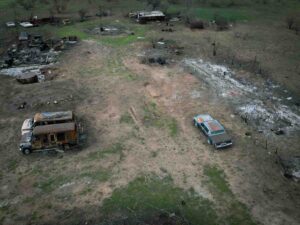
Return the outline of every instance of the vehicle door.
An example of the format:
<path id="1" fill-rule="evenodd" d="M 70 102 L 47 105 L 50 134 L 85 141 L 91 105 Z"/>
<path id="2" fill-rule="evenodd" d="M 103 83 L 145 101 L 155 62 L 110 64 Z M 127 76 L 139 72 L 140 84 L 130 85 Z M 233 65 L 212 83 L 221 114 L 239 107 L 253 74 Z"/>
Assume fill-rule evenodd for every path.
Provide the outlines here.
<path id="1" fill-rule="evenodd" d="M 57 145 L 57 138 L 55 133 L 50 133 L 48 136 L 50 146 L 52 147 Z"/>
<path id="2" fill-rule="evenodd" d="M 205 125 L 204 123 L 201 123 L 201 127 L 204 133 L 204 134 L 208 136 L 209 134 L 209 130 Z"/>
<path id="3" fill-rule="evenodd" d="M 32 148 L 33 149 L 41 149 L 42 147 L 42 137 L 38 135 L 33 135 L 32 138 L 31 142 Z"/>

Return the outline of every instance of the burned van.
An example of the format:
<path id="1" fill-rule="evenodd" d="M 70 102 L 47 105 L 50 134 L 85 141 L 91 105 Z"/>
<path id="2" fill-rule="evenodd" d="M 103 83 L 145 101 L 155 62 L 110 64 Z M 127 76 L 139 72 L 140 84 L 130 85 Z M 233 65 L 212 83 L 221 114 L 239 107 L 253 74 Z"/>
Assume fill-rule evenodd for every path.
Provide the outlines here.
<path id="1" fill-rule="evenodd" d="M 30 131 L 23 133 L 20 143 L 19 149 L 23 154 L 27 155 L 33 152 L 38 151 L 57 150 L 76 145 L 78 144 L 78 128 L 76 123 L 72 122 L 64 123 L 46 125 L 36 126 Z"/>
<path id="2" fill-rule="evenodd" d="M 73 112 L 71 111 L 63 111 L 59 112 L 46 112 L 36 113 L 33 118 L 29 118 L 24 121 L 22 127 L 21 131 L 22 133 L 23 134 L 29 131 L 32 131 L 34 127 L 45 125 L 57 124 L 71 122 L 75 122 L 75 116 Z"/>

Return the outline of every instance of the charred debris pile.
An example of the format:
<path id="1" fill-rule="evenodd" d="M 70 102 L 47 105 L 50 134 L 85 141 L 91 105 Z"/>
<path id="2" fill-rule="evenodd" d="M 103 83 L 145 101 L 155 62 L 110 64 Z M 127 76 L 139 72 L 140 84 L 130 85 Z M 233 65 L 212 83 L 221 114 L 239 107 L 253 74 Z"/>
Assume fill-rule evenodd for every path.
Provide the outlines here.
<path id="1" fill-rule="evenodd" d="M 18 41 L 10 46 L 5 53 L 1 56 L 0 61 L 0 74 L 16 77 L 17 81 L 23 84 L 33 83 L 53 79 L 57 75 L 57 71 L 55 68 L 51 68 L 52 65 L 56 63 L 61 52 L 73 46 L 78 42 L 78 38 L 75 36 L 70 36 L 62 38 L 52 38 L 46 39 L 40 35 L 31 35 L 26 32 L 21 32 L 18 37 Z"/>

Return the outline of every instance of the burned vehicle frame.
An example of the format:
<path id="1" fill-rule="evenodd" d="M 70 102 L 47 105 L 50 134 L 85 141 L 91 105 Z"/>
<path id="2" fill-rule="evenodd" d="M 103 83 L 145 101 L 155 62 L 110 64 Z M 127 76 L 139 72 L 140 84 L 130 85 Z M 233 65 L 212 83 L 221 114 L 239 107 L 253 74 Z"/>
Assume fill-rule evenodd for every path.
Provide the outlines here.
<path id="1" fill-rule="evenodd" d="M 48 125 L 38 126 L 27 132 L 22 134 L 21 140 L 20 142 L 19 149 L 24 155 L 28 155 L 33 152 L 48 151 L 58 151 L 66 149 L 70 147 L 78 144 L 79 137 L 78 126 L 77 124 L 73 122 L 68 123 L 54 124 Z"/>

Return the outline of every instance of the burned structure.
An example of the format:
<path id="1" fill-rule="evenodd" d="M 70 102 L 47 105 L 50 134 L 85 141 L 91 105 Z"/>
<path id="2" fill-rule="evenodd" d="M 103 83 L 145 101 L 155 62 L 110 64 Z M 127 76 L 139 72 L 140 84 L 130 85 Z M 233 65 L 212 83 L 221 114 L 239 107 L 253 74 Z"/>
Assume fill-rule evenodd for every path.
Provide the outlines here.
<path id="1" fill-rule="evenodd" d="M 165 14 L 163 12 L 159 11 L 139 11 L 138 12 L 130 13 L 128 17 L 136 19 L 136 21 L 143 24 L 148 22 L 151 21 L 164 21 L 166 18 Z"/>

